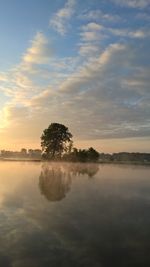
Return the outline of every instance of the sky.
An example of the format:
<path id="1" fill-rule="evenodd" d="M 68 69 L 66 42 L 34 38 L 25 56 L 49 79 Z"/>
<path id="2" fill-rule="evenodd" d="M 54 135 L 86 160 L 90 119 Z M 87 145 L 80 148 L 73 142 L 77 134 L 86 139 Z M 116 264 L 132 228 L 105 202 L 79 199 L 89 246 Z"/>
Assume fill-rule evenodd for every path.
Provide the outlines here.
<path id="1" fill-rule="evenodd" d="M 87 148 L 92 146 L 99 151 L 108 153 L 124 151 L 135 152 L 150 152 L 150 28 L 150 0 L 81 0 L 28 0 L 24 1 L 16 0 L 0 0 L 0 33 L 1 37 L 0 48 L 0 149 L 19 150 L 23 147 L 28 148 L 40 148 L 40 138 L 44 129 L 54 122 L 61 123 L 67 126 L 73 135 L 74 145 L 79 148 Z"/>

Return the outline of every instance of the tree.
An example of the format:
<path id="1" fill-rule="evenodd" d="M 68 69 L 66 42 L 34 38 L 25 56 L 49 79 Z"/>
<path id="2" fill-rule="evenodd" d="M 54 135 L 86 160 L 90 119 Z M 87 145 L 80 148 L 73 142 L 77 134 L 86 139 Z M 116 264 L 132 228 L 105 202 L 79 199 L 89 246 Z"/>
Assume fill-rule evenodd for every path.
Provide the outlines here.
<path id="1" fill-rule="evenodd" d="M 67 127 L 61 124 L 57 123 L 51 123 L 48 128 L 44 130 L 42 135 L 41 138 L 41 143 L 42 149 L 46 158 L 53 159 L 60 158 L 62 154 L 66 149 L 68 143 L 69 144 L 71 141 L 72 135 L 69 131 Z"/>
<path id="2" fill-rule="evenodd" d="M 97 152 L 94 148 L 90 147 L 87 152 L 88 161 L 94 162 L 98 161 L 99 157 L 99 152 Z"/>
<path id="3" fill-rule="evenodd" d="M 63 159 L 67 161 L 80 162 L 97 162 L 99 159 L 99 152 L 94 149 L 95 148 L 90 147 L 89 149 L 81 149 L 73 148 L 70 153 L 67 153 L 63 155 Z"/>

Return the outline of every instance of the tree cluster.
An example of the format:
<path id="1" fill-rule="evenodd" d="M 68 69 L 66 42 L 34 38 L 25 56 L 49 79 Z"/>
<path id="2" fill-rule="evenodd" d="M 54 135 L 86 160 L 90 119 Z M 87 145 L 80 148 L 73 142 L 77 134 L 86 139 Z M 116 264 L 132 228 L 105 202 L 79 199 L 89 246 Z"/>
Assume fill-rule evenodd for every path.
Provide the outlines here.
<path id="1" fill-rule="evenodd" d="M 44 130 L 42 135 L 41 137 L 42 155 L 44 159 L 55 160 L 60 160 L 80 162 L 94 162 L 98 161 L 99 157 L 99 153 L 93 148 L 92 147 L 88 149 L 78 149 L 73 147 L 73 144 L 72 135 L 69 131 L 67 127 L 62 124 L 56 123 L 51 123 L 48 128 Z"/>
<path id="2" fill-rule="evenodd" d="M 99 154 L 94 148 L 90 147 L 89 149 L 79 149 L 73 148 L 73 151 L 70 153 L 66 153 L 63 155 L 63 159 L 67 161 L 80 162 L 97 162 L 99 158 Z"/>

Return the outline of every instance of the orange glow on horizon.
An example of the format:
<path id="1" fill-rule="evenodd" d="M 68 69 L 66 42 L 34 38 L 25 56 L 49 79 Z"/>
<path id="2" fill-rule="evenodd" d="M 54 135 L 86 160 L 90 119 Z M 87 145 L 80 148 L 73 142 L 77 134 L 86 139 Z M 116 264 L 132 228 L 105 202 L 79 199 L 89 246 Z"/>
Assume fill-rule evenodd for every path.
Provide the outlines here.
<path id="1" fill-rule="evenodd" d="M 111 139 L 91 140 L 75 140 L 74 143 L 74 147 L 81 148 L 81 149 L 86 148 L 92 147 L 94 148 L 101 153 L 105 153 L 126 152 L 145 152 L 149 153 L 149 139 L 139 138 L 132 138 L 128 139 Z M 28 142 L 28 140 L 19 141 L 15 140 L 7 140 L 7 143 L 5 140 L 1 140 L 0 145 L 0 150 L 4 149 L 7 150 L 15 151 L 19 151 L 23 148 L 30 149 L 41 149 L 40 142 L 40 137 L 38 141 L 38 139 L 33 141 Z"/>

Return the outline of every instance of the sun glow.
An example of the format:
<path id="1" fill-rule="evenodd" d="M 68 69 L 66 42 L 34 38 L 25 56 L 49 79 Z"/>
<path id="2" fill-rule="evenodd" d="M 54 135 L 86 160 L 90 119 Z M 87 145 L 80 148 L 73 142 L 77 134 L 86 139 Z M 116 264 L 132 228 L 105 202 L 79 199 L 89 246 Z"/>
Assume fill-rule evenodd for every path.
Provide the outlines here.
<path id="1" fill-rule="evenodd" d="M 0 131 L 4 129 L 8 126 L 8 122 L 5 117 L 3 112 L 1 110 L 0 115 Z"/>

